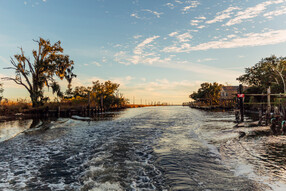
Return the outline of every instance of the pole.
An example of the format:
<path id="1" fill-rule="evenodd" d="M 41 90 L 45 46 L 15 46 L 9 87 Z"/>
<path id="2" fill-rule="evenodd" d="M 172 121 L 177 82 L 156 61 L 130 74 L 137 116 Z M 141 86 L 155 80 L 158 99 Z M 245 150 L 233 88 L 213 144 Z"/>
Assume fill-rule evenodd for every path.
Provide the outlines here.
<path id="1" fill-rule="evenodd" d="M 239 99 L 240 107 L 241 121 L 242 122 L 244 122 L 244 102 L 243 97 L 240 97 Z M 241 83 L 239 86 L 239 94 L 242 94 L 243 92 L 243 87 Z"/>
<path id="2" fill-rule="evenodd" d="M 268 119 L 270 118 L 271 106 L 271 90 L 270 85 L 267 90 L 267 106 L 266 121 L 266 125 L 268 125 Z"/>
<path id="3" fill-rule="evenodd" d="M 271 102 L 270 104 L 271 100 L 271 92 L 270 85 L 267 90 L 267 108 L 270 112 L 271 108 Z"/>

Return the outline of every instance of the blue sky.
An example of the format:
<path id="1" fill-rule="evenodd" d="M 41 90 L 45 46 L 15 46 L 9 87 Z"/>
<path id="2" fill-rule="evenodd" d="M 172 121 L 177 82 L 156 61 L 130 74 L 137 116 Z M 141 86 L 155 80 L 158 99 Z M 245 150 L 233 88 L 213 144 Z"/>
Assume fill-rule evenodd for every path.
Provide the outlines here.
<path id="1" fill-rule="evenodd" d="M 73 85 L 91 85 L 92 80 L 110 80 L 121 84 L 120 91 L 133 102 L 133 96 L 136 103 L 156 101 L 175 103 L 189 101 L 188 95 L 198 88 L 202 82 L 217 82 L 227 84 L 237 85 L 238 83 L 235 79 L 244 72 L 244 68 L 254 65 L 262 58 L 274 54 L 278 56 L 286 56 L 286 0 L 243 0 L 239 1 L 189 0 L 87 0 L 83 1 L 67 0 L 0 0 L 0 76 L 12 76 L 14 72 L 2 69 L 9 65 L 9 58 L 20 51 L 17 47 L 22 47 L 28 56 L 37 45 L 31 40 L 41 38 L 50 39 L 52 43 L 60 40 L 65 53 L 75 62 L 75 72 L 78 76 Z M 26 91 L 11 82 L 2 81 L 5 89 L 4 97 L 12 99 L 19 98 L 29 98 Z M 63 88 L 67 85 L 61 81 Z"/>

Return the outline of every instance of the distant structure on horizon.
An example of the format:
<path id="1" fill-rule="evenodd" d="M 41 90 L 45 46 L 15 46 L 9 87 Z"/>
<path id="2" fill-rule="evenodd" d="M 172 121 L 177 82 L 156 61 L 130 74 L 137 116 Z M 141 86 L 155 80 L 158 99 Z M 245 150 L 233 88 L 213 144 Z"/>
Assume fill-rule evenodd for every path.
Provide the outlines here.
<path id="1" fill-rule="evenodd" d="M 230 100 L 234 98 L 234 96 L 235 98 L 238 91 L 239 86 L 223 86 L 220 92 L 220 97 L 221 95 L 220 99 L 225 100 Z"/>

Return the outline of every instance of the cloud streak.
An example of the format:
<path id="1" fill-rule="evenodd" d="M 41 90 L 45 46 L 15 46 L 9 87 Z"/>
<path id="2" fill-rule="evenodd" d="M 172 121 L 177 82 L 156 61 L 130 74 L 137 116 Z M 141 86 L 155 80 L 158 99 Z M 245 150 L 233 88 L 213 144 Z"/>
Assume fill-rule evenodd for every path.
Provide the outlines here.
<path id="1" fill-rule="evenodd" d="M 239 11 L 234 18 L 228 21 L 228 22 L 224 25 L 229 26 L 241 23 L 242 22 L 247 19 L 250 19 L 256 17 L 265 10 L 266 10 L 267 7 L 273 4 L 279 4 L 285 2 L 285 0 L 275 0 L 271 1 L 267 1 L 256 5 L 257 6 L 247 8 L 243 11 Z"/>
<path id="2" fill-rule="evenodd" d="M 217 15 L 214 19 L 207 21 L 206 20 L 206 24 L 210 24 L 218 22 L 222 22 L 224 20 L 228 18 L 231 18 L 231 15 L 235 14 L 233 12 L 234 10 L 238 10 L 241 8 L 235 7 L 230 7 L 222 11 L 217 13 Z"/>
<path id="3" fill-rule="evenodd" d="M 144 41 L 137 45 L 133 52 L 138 55 L 138 54 L 142 54 L 144 47 L 152 42 L 156 39 L 160 37 L 161 36 L 152 36 L 154 37 L 150 37 L 144 40 Z"/>
<path id="4" fill-rule="evenodd" d="M 244 34 L 243 37 L 238 37 L 230 39 L 224 40 L 212 41 L 204 43 L 199 44 L 195 46 L 191 46 L 190 44 L 184 43 L 180 45 L 182 46 L 173 46 L 165 47 L 162 52 L 186 52 L 203 50 L 216 49 L 228 48 L 249 47 L 256 46 L 271 45 L 286 42 L 286 30 L 275 30 L 277 31 L 273 31 L 262 33 L 252 33 Z M 230 36 L 233 37 L 235 36 Z"/>
<path id="5" fill-rule="evenodd" d="M 278 16 L 281 15 L 286 14 L 286 6 L 281 7 L 279 10 L 271 11 L 269 12 L 264 14 L 263 16 L 270 19 L 274 17 L 274 16 Z"/>
<path id="6" fill-rule="evenodd" d="M 161 12 L 160 14 L 159 12 L 148 9 L 144 9 L 140 11 L 138 11 L 136 12 L 131 14 L 130 16 L 135 18 L 138 19 L 148 19 L 152 18 L 150 16 L 150 14 L 154 16 L 157 18 L 160 18 L 163 13 Z M 148 12 L 149 14 L 147 14 Z"/>

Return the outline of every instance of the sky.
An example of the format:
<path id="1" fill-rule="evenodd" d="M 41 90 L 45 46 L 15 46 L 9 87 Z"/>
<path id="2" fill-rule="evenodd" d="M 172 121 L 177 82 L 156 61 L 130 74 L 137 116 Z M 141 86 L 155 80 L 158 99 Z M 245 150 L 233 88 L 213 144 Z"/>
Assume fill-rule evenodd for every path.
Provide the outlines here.
<path id="1" fill-rule="evenodd" d="M 64 49 L 64 54 L 68 54 L 73 61 L 77 77 L 73 82 L 73 86 L 91 86 L 93 81 L 97 80 L 104 81 L 109 80 L 120 84 L 120 92 L 133 103 L 148 103 L 156 101 L 178 104 L 190 101 L 189 95 L 198 89 L 202 82 L 217 82 L 226 85 L 238 85 L 236 78 L 243 74 L 246 67 L 251 67 L 263 58 L 273 55 L 280 56 L 286 56 L 286 0 L 171 0 L 28 0 L 0 0 L 0 77 L 13 76 L 13 70 L 2 69 L 10 66 L 10 57 L 20 52 L 19 47 L 22 47 L 26 55 L 32 59 L 31 52 L 38 45 L 33 41 L 41 37 L 54 43 L 60 40 Z M 10 99 L 29 99 L 29 95 L 24 88 L 15 84 L 11 81 L 0 81 L 4 86 L 4 97 Z M 66 83 L 61 81 L 62 88 L 66 88 Z M 46 90 L 47 95 L 52 94 Z"/>

